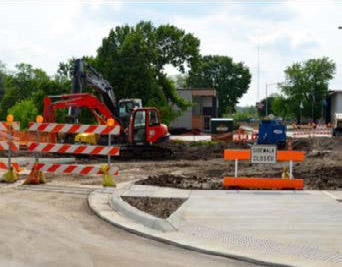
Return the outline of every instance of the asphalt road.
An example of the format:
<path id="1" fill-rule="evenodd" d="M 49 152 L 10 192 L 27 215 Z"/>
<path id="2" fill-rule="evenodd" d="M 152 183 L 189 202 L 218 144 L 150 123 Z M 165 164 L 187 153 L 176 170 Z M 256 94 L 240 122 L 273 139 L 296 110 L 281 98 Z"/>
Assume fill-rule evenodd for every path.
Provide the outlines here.
<path id="1" fill-rule="evenodd" d="M 22 190 L 12 189 L 0 189 L 0 266 L 119 266 L 221 266 L 254 266 L 251 264 L 221 257 L 210 256 L 182 249 L 143 238 L 114 227 L 98 218 L 90 210 L 87 205 L 87 196 L 52 192 Z"/>

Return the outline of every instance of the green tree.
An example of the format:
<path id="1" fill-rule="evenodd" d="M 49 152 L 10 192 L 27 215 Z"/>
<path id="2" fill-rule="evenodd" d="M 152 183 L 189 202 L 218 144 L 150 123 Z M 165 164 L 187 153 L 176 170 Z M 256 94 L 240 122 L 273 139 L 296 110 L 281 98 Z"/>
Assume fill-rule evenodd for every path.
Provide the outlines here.
<path id="1" fill-rule="evenodd" d="M 205 88 L 213 88 L 217 90 L 219 103 L 219 115 L 221 116 L 225 113 L 234 111 L 234 106 L 238 103 L 238 99 L 248 90 L 251 79 L 251 75 L 249 69 L 242 63 L 234 63 L 232 58 L 226 56 L 211 55 L 202 57 L 200 67 L 197 69 L 189 71 L 188 84 L 190 87 Z"/>
<path id="2" fill-rule="evenodd" d="M 108 37 L 104 38 L 101 46 L 98 50 L 95 62 L 95 68 L 110 82 L 114 89 L 117 99 L 128 98 L 141 98 L 144 106 L 156 106 L 160 108 L 163 119 L 169 121 L 176 116 L 178 112 L 173 109 L 173 105 L 177 106 L 180 110 L 184 110 L 191 105 L 182 98 L 178 96 L 175 84 L 167 76 L 165 72 L 165 66 L 172 66 L 183 73 L 188 69 L 194 69 L 197 67 L 199 58 L 199 47 L 200 41 L 191 34 L 171 25 L 163 25 L 156 27 L 150 22 L 143 21 L 132 27 L 127 25 L 117 27 L 111 30 Z"/>
<path id="3" fill-rule="evenodd" d="M 28 123 L 35 120 L 35 119 L 38 114 L 38 110 L 35 104 L 32 99 L 26 99 L 17 103 L 12 107 L 8 110 L 8 114 L 13 114 L 15 121 L 20 121 L 21 127 L 21 129 L 27 129 L 28 127 Z"/>
<path id="4" fill-rule="evenodd" d="M 280 117 L 286 119 L 292 119 L 293 117 L 293 113 L 289 108 L 290 106 L 289 99 L 285 98 L 285 97 L 280 95 L 276 95 L 273 100 L 272 103 L 272 107 L 271 105 L 272 112 L 275 116 Z"/>
<path id="5" fill-rule="evenodd" d="M 5 65 L 0 61 L 0 100 L 3 97 L 5 89 L 5 85 L 6 73 Z"/>
<path id="6" fill-rule="evenodd" d="M 285 73 L 285 81 L 279 85 L 282 91 L 288 100 L 287 103 L 287 107 L 298 121 L 300 117 L 300 106 L 303 105 L 303 111 L 302 113 L 303 117 L 312 118 L 314 121 L 320 117 L 324 99 L 327 97 L 329 82 L 334 76 L 336 68 L 335 63 L 327 57 L 324 57 L 319 59 L 310 59 L 301 63 L 296 63 L 286 68 Z"/>
<path id="7" fill-rule="evenodd" d="M 187 76 L 182 74 L 177 74 L 179 75 L 175 75 L 170 78 L 176 83 L 174 84 L 178 87 L 176 88 L 186 88 L 187 86 Z"/>
<path id="8" fill-rule="evenodd" d="M 53 77 L 49 77 L 42 69 L 34 68 L 28 64 L 21 63 L 21 64 L 16 65 L 16 71 L 12 74 L 6 75 L 4 93 L 0 103 L 0 116 L 5 117 L 9 108 L 10 108 L 22 100 L 32 98 L 33 102 L 38 109 L 39 114 L 43 112 L 43 97 L 47 95 L 58 95 L 70 91 L 70 82 L 61 75 L 57 75 Z"/>

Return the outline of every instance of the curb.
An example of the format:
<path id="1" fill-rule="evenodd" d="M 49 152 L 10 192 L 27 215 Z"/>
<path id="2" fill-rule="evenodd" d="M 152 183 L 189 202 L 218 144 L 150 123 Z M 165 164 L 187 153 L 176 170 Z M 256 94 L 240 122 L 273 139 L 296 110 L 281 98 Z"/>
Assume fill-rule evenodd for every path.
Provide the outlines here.
<path id="1" fill-rule="evenodd" d="M 145 213 L 133 207 L 126 202 L 122 200 L 120 196 L 119 196 L 115 193 L 113 193 L 111 198 L 110 201 L 110 205 L 112 209 L 132 220 L 144 225 L 145 226 L 158 231 L 165 232 L 175 231 L 178 230 L 174 227 L 166 220 L 161 219 Z"/>
<path id="2" fill-rule="evenodd" d="M 100 218 L 114 226 L 132 233 L 145 238 L 161 242 L 168 245 L 172 245 L 180 248 L 205 254 L 213 256 L 218 256 L 240 261 L 254 264 L 264 266 L 269 266 L 274 267 L 272 266 L 287 267 L 291 267 L 294 265 L 283 264 L 270 261 L 259 260 L 251 257 L 234 254 L 221 252 L 220 251 L 212 250 L 207 249 L 173 240 L 154 234 L 147 233 L 127 226 L 121 223 L 118 223 L 108 218 L 103 214 L 99 211 L 97 209 L 93 202 L 94 195 L 100 193 L 95 190 L 89 194 L 87 202 L 90 209 Z M 109 203 L 110 202 L 108 198 Z"/>
<path id="3" fill-rule="evenodd" d="M 342 198 L 341 197 L 337 197 L 331 193 L 329 193 L 329 192 L 325 190 L 321 192 L 325 193 L 324 194 L 338 202 L 342 202 Z"/>

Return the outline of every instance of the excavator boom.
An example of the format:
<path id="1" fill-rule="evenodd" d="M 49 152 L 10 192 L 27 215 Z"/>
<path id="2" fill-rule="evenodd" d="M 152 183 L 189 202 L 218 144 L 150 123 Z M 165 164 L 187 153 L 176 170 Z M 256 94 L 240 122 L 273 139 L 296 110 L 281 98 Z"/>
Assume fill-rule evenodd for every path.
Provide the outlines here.
<path id="1" fill-rule="evenodd" d="M 48 96 L 44 97 L 44 117 L 47 122 L 56 122 L 55 109 L 75 107 L 85 107 L 89 108 L 92 113 L 97 119 L 99 124 L 106 124 L 106 120 L 113 117 L 113 115 L 106 105 L 102 103 L 99 99 L 92 95 L 87 93 L 81 93 L 77 94 L 66 94 L 58 96 L 54 96 L 50 97 Z M 61 100 L 52 103 L 52 98 L 56 99 L 56 98 Z"/>

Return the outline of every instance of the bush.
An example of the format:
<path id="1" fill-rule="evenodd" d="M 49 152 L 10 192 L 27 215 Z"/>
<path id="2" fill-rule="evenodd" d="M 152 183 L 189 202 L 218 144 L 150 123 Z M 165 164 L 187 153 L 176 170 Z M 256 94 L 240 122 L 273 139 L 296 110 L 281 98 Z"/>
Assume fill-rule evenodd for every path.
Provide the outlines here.
<path id="1" fill-rule="evenodd" d="M 27 129 L 28 127 L 28 123 L 34 121 L 35 121 L 35 119 L 38 114 L 38 109 L 35 105 L 33 101 L 30 99 L 26 99 L 17 103 L 9 109 L 8 110 L 8 114 L 13 114 L 15 122 L 16 121 L 20 121 L 21 127 L 21 129 Z"/>

